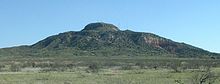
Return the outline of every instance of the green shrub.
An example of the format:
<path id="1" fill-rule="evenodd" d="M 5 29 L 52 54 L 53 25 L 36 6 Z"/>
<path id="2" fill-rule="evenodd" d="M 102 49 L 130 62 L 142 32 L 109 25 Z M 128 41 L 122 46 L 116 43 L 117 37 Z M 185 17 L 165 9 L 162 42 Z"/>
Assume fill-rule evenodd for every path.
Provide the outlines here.
<path id="1" fill-rule="evenodd" d="M 122 65 L 121 68 L 123 70 L 131 70 L 132 69 L 132 65 L 126 64 L 128 65 Z"/>
<path id="2" fill-rule="evenodd" d="M 93 63 L 89 65 L 86 71 L 89 73 L 91 72 L 94 73 L 98 73 L 99 69 L 100 71 L 100 67 L 97 63 Z"/>
<path id="3" fill-rule="evenodd" d="M 10 67 L 10 71 L 15 72 L 17 72 L 21 70 L 21 66 L 18 64 L 12 64 Z"/>
<path id="4" fill-rule="evenodd" d="M 134 65 L 139 66 L 140 69 L 145 69 L 145 64 L 141 62 L 139 62 Z"/>

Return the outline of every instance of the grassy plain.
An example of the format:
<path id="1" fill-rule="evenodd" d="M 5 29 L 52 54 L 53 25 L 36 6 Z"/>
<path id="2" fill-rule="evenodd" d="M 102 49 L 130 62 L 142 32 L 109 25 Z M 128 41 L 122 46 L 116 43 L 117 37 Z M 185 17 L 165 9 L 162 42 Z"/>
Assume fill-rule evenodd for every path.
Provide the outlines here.
<path id="1" fill-rule="evenodd" d="M 7 59 L 1 60 L 1 65 L 6 65 L 2 69 L 0 73 L 0 84 L 196 84 L 192 82 L 195 78 L 196 74 L 204 73 L 204 67 L 208 66 L 213 66 L 210 71 L 216 75 L 220 76 L 219 60 L 191 59 L 164 59 L 150 58 L 146 59 L 142 58 L 99 58 L 83 58 L 79 58 L 67 59 L 19 59 L 13 60 Z M 98 67 L 98 72 L 89 72 L 88 69 L 91 64 L 96 64 Z M 219 77 L 211 84 L 220 84 L 220 79 Z M 176 72 L 175 69 L 179 69 L 180 72 Z M 172 68 L 174 63 L 176 68 Z M 13 67 L 17 67 L 15 71 Z M 141 66 L 145 66 L 142 69 Z M 208 84 L 207 82 L 202 84 Z M 182 69 L 185 67 L 187 69 Z M 12 69 L 12 71 L 9 70 Z"/>
<path id="2" fill-rule="evenodd" d="M 65 72 L 48 72 L 44 73 L 34 72 L 1 72 L 0 75 L 0 84 L 179 84 L 174 81 L 176 80 L 180 80 L 185 84 L 192 84 L 193 74 L 194 76 L 195 72 L 188 71 L 180 73 L 174 73 L 170 70 L 163 69 L 155 70 L 146 69 L 144 70 L 139 69 L 137 70 L 121 70 L 105 69 L 101 69 L 103 70 L 97 73 L 87 73 L 83 71 Z M 218 74 L 220 73 L 220 68 L 211 69 Z M 218 84 L 220 83 L 220 79 L 217 79 L 214 84 Z"/>

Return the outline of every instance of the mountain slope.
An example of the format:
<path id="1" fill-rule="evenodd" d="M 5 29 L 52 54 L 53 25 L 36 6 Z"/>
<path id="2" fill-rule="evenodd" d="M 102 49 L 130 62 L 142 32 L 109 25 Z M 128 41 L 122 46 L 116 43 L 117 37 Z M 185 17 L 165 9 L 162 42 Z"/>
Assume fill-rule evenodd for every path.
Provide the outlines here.
<path id="1" fill-rule="evenodd" d="M 136 32 L 128 30 L 122 31 L 117 27 L 114 25 L 106 23 L 92 23 L 87 25 L 86 25 L 84 29 L 81 31 L 76 32 L 72 31 L 58 34 L 58 35 L 51 36 L 34 44 L 30 46 L 14 47 L 15 48 L 0 49 L 0 56 L 34 56 L 38 57 L 45 56 L 158 56 L 179 57 L 191 57 L 195 58 L 206 57 L 215 57 L 219 55 L 220 54 L 213 53 L 184 43 L 180 43 L 172 41 L 172 40 L 161 37 L 152 33 Z"/>

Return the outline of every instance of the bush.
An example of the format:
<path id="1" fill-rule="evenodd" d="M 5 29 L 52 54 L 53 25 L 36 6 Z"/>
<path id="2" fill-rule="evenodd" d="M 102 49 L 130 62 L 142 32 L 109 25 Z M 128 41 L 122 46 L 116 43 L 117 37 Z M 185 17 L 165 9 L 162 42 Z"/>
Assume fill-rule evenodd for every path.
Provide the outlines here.
<path id="1" fill-rule="evenodd" d="M 1 72 L 4 67 L 5 69 L 5 65 L 0 64 L 0 70 Z"/>
<path id="2" fill-rule="evenodd" d="M 145 69 L 145 64 L 141 62 L 139 62 L 134 65 L 139 66 L 140 69 Z"/>
<path id="3" fill-rule="evenodd" d="M 207 69 L 207 71 L 203 72 L 196 73 L 192 78 L 192 80 L 191 80 L 193 84 L 205 84 L 205 83 L 209 84 L 213 84 L 219 76 L 215 74 L 215 73 L 210 71 L 210 69 Z"/>
<path id="4" fill-rule="evenodd" d="M 132 69 L 132 65 L 122 65 L 121 68 L 123 70 L 131 70 Z"/>
<path id="5" fill-rule="evenodd" d="M 178 72 L 176 73 L 181 72 L 181 68 L 176 64 L 173 64 L 169 67 L 175 71 L 173 72 Z"/>
<path id="6" fill-rule="evenodd" d="M 21 70 L 21 66 L 18 64 L 13 64 L 10 66 L 10 70 L 13 72 L 17 72 Z"/>
<path id="7" fill-rule="evenodd" d="M 89 65 L 86 71 L 89 73 L 89 72 L 96 73 L 100 70 L 100 65 L 99 67 L 97 63 L 93 63 Z"/>

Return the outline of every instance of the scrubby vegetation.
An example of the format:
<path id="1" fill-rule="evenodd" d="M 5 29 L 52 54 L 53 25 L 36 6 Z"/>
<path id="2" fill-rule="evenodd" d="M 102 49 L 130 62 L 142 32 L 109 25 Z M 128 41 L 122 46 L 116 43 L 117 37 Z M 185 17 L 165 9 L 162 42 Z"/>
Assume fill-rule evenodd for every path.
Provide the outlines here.
<path id="1" fill-rule="evenodd" d="M 142 58 L 117 58 L 102 57 L 104 58 L 96 57 L 76 57 L 72 58 L 64 59 L 46 58 L 42 59 L 38 58 L 30 58 L 4 59 L 0 59 L 0 83 L 13 84 L 46 84 L 50 83 L 57 84 L 91 84 L 88 82 L 92 82 L 95 84 L 168 84 L 216 84 L 220 83 L 219 79 L 220 69 L 219 70 L 220 64 L 220 60 L 212 59 L 178 59 L 168 58 L 170 59 L 164 58 L 165 59 L 150 58 L 146 59 Z M 23 76 L 23 79 L 19 78 Z M 29 81 L 33 81 L 32 83 Z"/>

